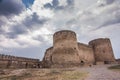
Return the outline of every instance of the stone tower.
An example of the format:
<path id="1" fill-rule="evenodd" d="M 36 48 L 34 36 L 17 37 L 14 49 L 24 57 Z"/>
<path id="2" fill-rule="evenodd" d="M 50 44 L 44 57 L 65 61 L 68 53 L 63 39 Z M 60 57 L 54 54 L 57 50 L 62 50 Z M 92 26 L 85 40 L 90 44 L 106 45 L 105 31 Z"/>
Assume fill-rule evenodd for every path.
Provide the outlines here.
<path id="1" fill-rule="evenodd" d="M 63 31 L 59 31 L 54 34 L 53 39 L 53 51 L 52 58 L 52 62 L 54 65 L 55 66 L 59 65 L 59 67 L 62 66 L 60 67 L 71 65 L 75 64 L 73 65 L 79 65 L 80 62 L 78 54 L 78 47 L 77 40 L 75 32 L 67 30 L 61 30 Z"/>
<path id="2" fill-rule="evenodd" d="M 113 52 L 111 43 L 109 39 L 107 38 L 98 38 L 100 39 L 96 39 L 94 40 L 89 42 L 89 45 L 93 47 L 94 57 L 95 55 L 95 61 L 98 62 L 103 62 L 107 64 L 115 61 L 115 60 Z"/>
<path id="3" fill-rule="evenodd" d="M 45 55 L 42 62 L 43 62 L 43 67 L 49 67 L 47 68 L 53 67 L 51 68 L 57 67 L 55 68 L 66 67 L 77 67 L 86 66 L 90 66 L 96 63 L 97 64 L 102 64 L 100 63 L 105 64 L 103 63 L 108 64 L 114 62 L 115 62 L 115 60 L 111 44 L 110 40 L 107 38 L 101 38 L 93 40 L 89 42 L 89 46 L 88 44 L 84 44 L 79 42 L 77 42 L 76 33 L 72 31 L 68 30 L 64 30 L 56 32 L 53 36 L 53 46 L 47 49 L 45 53 Z"/>

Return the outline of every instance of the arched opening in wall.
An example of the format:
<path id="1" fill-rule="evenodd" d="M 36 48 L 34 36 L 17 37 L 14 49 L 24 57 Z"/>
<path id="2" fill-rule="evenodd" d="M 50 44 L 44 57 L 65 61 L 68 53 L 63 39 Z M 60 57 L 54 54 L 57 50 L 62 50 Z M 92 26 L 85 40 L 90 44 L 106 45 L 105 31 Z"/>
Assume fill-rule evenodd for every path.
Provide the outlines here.
<path id="1" fill-rule="evenodd" d="M 73 49 L 76 50 L 76 48 Z"/>
<path id="2" fill-rule="evenodd" d="M 103 50 L 103 53 L 105 53 L 105 50 Z"/>
<path id="3" fill-rule="evenodd" d="M 25 66 L 25 68 L 28 68 L 28 63 L 26 63 Z"/>
<path id="4" fill-rule="evenodd" d="M 38 62 L 37 67 L 38 68 L 40 68 L 40 64 Z"/>
<path id="5" fill-rule="evenodd" d="M 107 61 L 104 61 L 104 64 L 109 64 L 111 62 Z"/>
<path id="6" fill-rule="evenodd" d="M 84 61 L 82 60 L 81 59 L 80 65 L 84 65 Z"/>
<path id="7" fill-rule="evenodd" d="M 10 67 L 12 63 L 10 59 L 7 64 L 7 68 L 9 68 Z"/>

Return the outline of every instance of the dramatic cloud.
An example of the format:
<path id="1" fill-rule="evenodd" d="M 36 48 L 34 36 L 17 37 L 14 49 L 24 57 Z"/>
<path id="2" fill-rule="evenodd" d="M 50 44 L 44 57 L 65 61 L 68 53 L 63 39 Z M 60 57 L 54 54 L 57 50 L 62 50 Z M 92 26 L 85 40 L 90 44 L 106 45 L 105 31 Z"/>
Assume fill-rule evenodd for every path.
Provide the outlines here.
<path id="1" fill-rule="evenodd" d="M 46 8 L 48 8 L 58 10 L 62 10 L 68 8 L 73 7 L 74 3 L 74 0 L 53 0 L 52 3 L 47 3 L 43 6 Z"/>
<path id="2" fill-rule="evenodd" d="M 8 16 L 16 14 L 16 15 L 23 11 L 25 9 L 23 3 L 22 5 L 22 1 L 20 0 L 1 0 L 0 3 L 0 15 Z"/>
<path id="3" fill-rule="evenodd" d="M 25 56 L 29 55 L 29 57 L 36 57 L 40 55 L 38 58 L 42 59 L 44 52 L 48 47 L 52 46 L 52 37 L 55 31 L 66 29 L 76 31 L 78 37 L 78 41 L 85 43 L 87 43 L 91 40 L 101 37 L 107 37 L 111 39 L 116 58 L 120 57 L 119 52 L 119 44 L 117 43 L 120 39 L 118 36 L 119 36 L 120 32 L 119 33 L 120 27 L 119 29 L 120 23 L 120 1 L 118 0 L 91 0 L 93 1 L 87 0 L 38 0 L 34 0 L 34 3 L 30 7 L 25 9 L 24 5 L 26 2 L 23 4 L 21 0 L 20 1 L 16 0 L 1 0 L 0 3 L 0 12 L 0 40 L 0 51 L 4 52 L 2 48 L 14 48 L 14 50 L 12 54 L 16 55 Z M 10 5 L 6 6 L 5 5 L 9 3 L 9 4 Z"/>
<path id="4" fill-rule="evenodd" d="M 36 14 L 38 13 L 34 13 L 31 15 L 26 17 L 24 21 L 22 22 L 25 26 L 29 28 L 33 29 L 37 26 L 32 26 L 38 24 L 39 24 L 39 26 L 43 25 L 47 20 L 48 19 L 44 17 L 40 17 Z"/>
<path id="5" fill-rule="evenodd" d="M 3 24 L 4 26 L 10 19 L 16 15 L 20 15 L 18 14 L 23 13 L 21 12 L 25 10 L 25 6 L 23 4 L 21 0 L 0 0 L 0 31 L 4 32 L 3 31 L 3 26 L 4 28 Z"/>

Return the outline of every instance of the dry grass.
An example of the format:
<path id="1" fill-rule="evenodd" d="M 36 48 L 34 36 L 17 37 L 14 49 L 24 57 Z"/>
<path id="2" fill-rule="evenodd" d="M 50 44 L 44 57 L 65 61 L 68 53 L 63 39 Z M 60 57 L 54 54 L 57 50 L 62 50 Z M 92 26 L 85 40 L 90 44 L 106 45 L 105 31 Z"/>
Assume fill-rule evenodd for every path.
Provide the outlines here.
<path id="1" fill-rule="evenodd" d="M 4 75 L 0 75 L 0 80 L 84 80 L 87 76 L 88 73 L 86 72 L 77 71 L 76 69 L 26 69 L 28 70 L 23 70 L 20 74 L 19 72 L 16 74 L 11 74 L 11 73 Z"/>
<path id="2" fill-rule="evenodd" d="M 11 71 L 8 70 L 7 72 L 4 73 L 6 74 L 0 75 L 0 80 L 23 80 L 23 78 L 28 77 L 32 76 L 31 75 L 30 73 L 26 72 L 22 72 L 18 73 L 20 72 L 16 73 L 18 72 L 14 73 L 13 74 L 14 69 L 13 71 L 9 70 Z M 16 69 L 15 71 L 17 71 Z"/>
<path id="3" fill-rule="evenodd" d="M 64 78 L 61 80 L 82 80 L 86 77 L 86 73 L 76 72 L 78 71 L 74 71 L 70 72 L 72 71 L 66 71 L 68 72 L 63 72 L 62 78 Z"/>

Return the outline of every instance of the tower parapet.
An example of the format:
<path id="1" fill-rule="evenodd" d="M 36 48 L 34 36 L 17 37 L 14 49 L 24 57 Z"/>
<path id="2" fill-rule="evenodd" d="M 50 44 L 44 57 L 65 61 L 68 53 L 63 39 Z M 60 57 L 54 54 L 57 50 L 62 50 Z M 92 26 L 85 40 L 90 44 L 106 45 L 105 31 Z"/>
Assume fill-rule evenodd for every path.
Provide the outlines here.
<path id="1" fill-rule="evenodd" d="M 57 48 L 71 47 L 74 47 L 75 46 L 76 48 L 77 44 L 77 40 L 75 32 L 68 30 L 64 30 L 56 32 L 53 36 L 53 45 L 54 49 Z M 71 45 L 72 43 L 74 45 Z M 69 44 L 70 42 L 71 44 Z M 64 43 L 65 43 L 65 44 L 64 45 Z"/>

